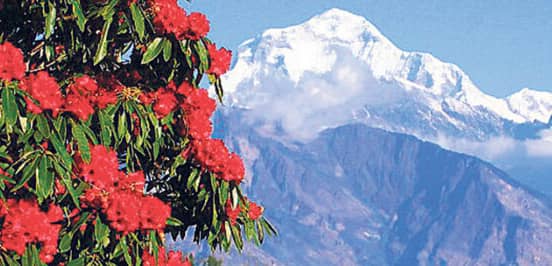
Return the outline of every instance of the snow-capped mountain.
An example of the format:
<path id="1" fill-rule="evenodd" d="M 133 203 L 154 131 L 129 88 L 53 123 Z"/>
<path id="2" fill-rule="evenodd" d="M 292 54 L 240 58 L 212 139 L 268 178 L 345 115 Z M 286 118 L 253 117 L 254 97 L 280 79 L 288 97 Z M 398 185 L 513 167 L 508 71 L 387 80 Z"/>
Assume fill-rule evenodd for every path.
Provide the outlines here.
<path id="1" fill-rule="evenodd" d="M 245 42 L 239 47 L 236 61 L 233 68 L 223 82 L 228 95 L 227 103 L 231 106 L 255 110 L 253 120 L 262 120 L 275 123 L 264 124 L 267 134 L 274 134 L 278 128 L 289 137 L 301 140 L 311 139 L 321 130 L 353 122 L 363 122 L 371 126 L 398 132 L 412 134 L 427 140 L 435 140 L 443 136 L 481 141 L 498 136 L 521 138 L 534 137 L 537 131 L 545 128 L 552 113 L 552 93 L 536 91 L 525 89 L 506 98 L 497 98 L 482 92 L 458 66 L 443 62 L 428 53 L 402 51 L 383 35 L 377 28 L 364 18 L 339 9 L 331 9 L 326 12 L 314 17 L 302 24 L 280 29 L 269 29 L 258 36 Z M 526 134 L 516 134 L 521 124 Z"/>
<path id="2" fill-rule="evenodd" d="M 552 112 L 552 94 L 526 89 L 502 100 L 480 91 L 465 73 L 455 65 L 442 62 L 429 54 L 401 51 L 364 18 L 336 9 L 332 9 L 302 24 L 283 29 L 271 29 L 241 45 L 233 68 L 224 80 L 228 108 L 217 111 L 215 134 L 243 157 L 248 173 L 243 183 L 246 193 L 266 207 L 266 215 L 271 218 L 281 233 L 277 239 L 271 239 L 259 249 L 249 245 L 241 256 L 225 256 L 228 265 L 551 265 L 552 259 L 549 251 L 552 246 L 552 202 L 544 196 L 511 179 L 506 173 L 475 157 L 446 150 L 417 138 L 435 141 L 463 151 L 468 147 L 488 144 L 497 152 L 508 151 L 523 157 L 516 144 L 527 141 L 534 153 L 552 154 L 552 132 L 549 119 Z M 520 163 L 519 158 L 507 157 L 506 164 Z M 527 174 L 527 166 L 518 164 L 520 173 Z M 527 160 L 541 166 L 550 165 L 537 160 Z M 471 154 L 482 155 L 475 148 Z M 387 131 L 411 134 L 417 137 Z"/>

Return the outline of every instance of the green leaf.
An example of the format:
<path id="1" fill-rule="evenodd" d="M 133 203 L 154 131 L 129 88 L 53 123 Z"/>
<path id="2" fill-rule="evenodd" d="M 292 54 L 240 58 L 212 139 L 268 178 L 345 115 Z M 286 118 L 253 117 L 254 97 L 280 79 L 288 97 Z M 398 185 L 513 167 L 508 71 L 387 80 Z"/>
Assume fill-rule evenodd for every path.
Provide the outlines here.
<path id="1" fill-rule="evenodd" d="M 233 240 L 234 240 L 234 243 L 240 252 L 243 248 L 243 241 L 240 229 L 239 230 L 239 226 L 232 226 L 231 228 Z"/>
<path id="2" fill-rule="evenodd" d="M 209 57 L 208 52 L 202 41 L 195 41 L 194 46 L 195 50 L 200 59 L 200 63 L 199 68 L 200 73 L 205 73 L 208 69 Z"/>
<path id="3" fill-rule="evenodd" d="M 14 94 L 13 89 L 9 88 L 3 88 L 2 91 L 2 105 L 5 117 L 6 123 L 7 125 L 12 126 L 16 124 L 18 112 L 17 114 L 17 107 Z"/>
<path id="4" fill-rule="evenodd" d="M 109 236 L 110 231 L 108 226 L 102 223 L 99 217 L 97 217 L 96 220 L 95 229 L 94 233 L 97 245 L 97 247 L 102 248 L 103 248 L 108 246 L 110 241 Z"/>
<path id="5" fill-rule="evenodd" d="M 275 227 L 269 222 L 264 218 L 262 218 L 258 221 L 262 223 L 263 227 L 268 234 L 269 236 L 273 236 L 278 235 L 278 233 Z"/>
<path id="6" fill-rule="evenodd" d="M 50 2 L 48 3 L 49 9 L 49 11 L 46 17 L 45 26 L 45 38 L 48 39 L 50 38 L 54 30 L 56 21 L 56 7 Z"/>
<path id="7" fill-rule="evenodd" d="M 5 253 L 5 258 L 9 266 L 20 266 L 20 264 L 13 259 L 10 255 L 6 254 Z"/>
<path id="8" fill-rule="evenodd" d="M 221 104 L 223 103 L 223 98 L 224 94 L 222 84 L 220 80 L 220 78 L 217 78 L 215 82 L 215 86 L 216 94 L 218 99 Z"/>
<path id="9" fill-rule="evenodd" d="M 108 4 L 103 7 L 100 12 L 101 15 L 104 19 L 105 20 L 111 19 L 115 12 L 115 8 L 118 3 L 119 5 L 120 0 L 111 0 Z"/>
<path id="10" fill-rule="evenodd" d="M 70 266 L 83 266 L 85 263 L 85 257 L 80 257 L 78 258 L 70 261 L 65 265 Z"/>
<path id="11" fill-rule="evenodd" d="M 125 112 L 123 112 L 119 117 L 117 130 L 117 134 L 119 141 L 119 142 L 123 140 L 127 132 L 127 128 L 126 124 L 127 120 L 127 116 Z"/>
<path id="12" fill-rule="evenodd" d="M 109 17 L 104 23 L 103 30 L 102 28 L 101 38 L 97 48 L 96 53 L 94 57 L 94 65 L 98 64 L 104 59 L 107 54 L 108 42 L 109 29 L 112 22 L 112 17 Z"/>
<path id="13" fill-rule="evenodd" d="M 246 222 L 245 225 L 245 232 L 246 238 L 247 240 L 251 240 L 253 239 L 255 235 L 254 222 Z"/>
<path id="14" fill-rule="evenodd" d="M 179 41 L 180 47 L 185 56 L 186 62 L 188 67 L 191 68 L 193 64 L 191 63 L 193 63 L 191 59 L 192 54 L 189 48 L 189 41 L 185 40 Z"/>
<path id="15" fill-rule="evenodd" d="M 90 162 L 91 157 L 89 143 L 87 138 L 83 130 L 80 125 L 74 122 L 72 122 L 72 131 L 73 137 L 77 142 L 78 147 L 80 154 L 82 158 L 86 163 Z"/>
<path id="16" fill-rule="evenodd" d="M 85 29 L 85 25 L 87 21 L 87 20 L 83 12 L 82 8 L 80 4 L 80 0 L 72 0 L 71 2 L 72 6 L 72 10 L 74 15 L 76 18 L 77 25 L 82 33 Z"/>
<path id="17" fill-rule="evenodd" d="M 109 127 L 113 124 L 112 117 L 106 113 L 103 109 L 102 111 L 99 111 L 99 119 L 101 130 L 101 135 L 102 143 L 107 146 L 111 146 L 112 133 Z"/>
<path id="18" fill-rule="evenodd" d="M 18 190 L 26 184 L 28 180 L 29 180 L 34 176 L 36 175 L 36 172 L 38 168 L 37 164 L 38 164 L 37 156 L 30 156 L 28 160 L 24 163 L 20 165 L 22 166 L 15 172 L 19 172 L 19 170 L 22 167 L 23 172 L 22 177 L 17 183 L 11 190 L 13 192 Z"/>
<path id="19" fill-rule="evenodd" d="M 46 119 L 43 115 L 37 115 L 36 118 L 38 130 L 45 138 L 49 138 L 51 130 L 50 129 L 48 121 Z"/>
<path id="20" fill-rule="evenodd" d="M 138 34 L 138 35 L 141 40 L 144 38 L 145 26 L 144 21 L 144 17 L 140 9 L 136 4 L 137 3 L 132 3 L 130 6 L 131 16 L 132 14 L 132 21 L 133 19 L 135 29 Z"/>
<path id="21" fill-rule="evenodd" d="M 199 183 L 200 177 L 199 172 L 197 168 L 194 168 L 191 172 L 187 180 L 187 188 L 191 190 L 192 186 L 194 187 L 194 191 L 197 191 L 197 187 L 199 187 Z M 198 183 L 196 188 L 195 184 L 196 182 Z"/>
<path id="22" fill-rule="evenodd" d="M 256 225 L 257 233 L 257 237 L 258 243 L 256 244 L 261 244 L 264 240 L 264 232 L 262 224 L 260 221 L 256 221 L 255 223 Z"/>
<path id="23" fill-rule="evenodd" d="M 157 37 L 148 45 L 147 49 L 142 58 L 141 64 L 147 64 L 154 60 L 161 53 L 163 46 L 161 45 L 163 40 L 161 37 Z"/>
<path id="24" fill-rule="evenodd" d="M 126 242 L 126 237 L 121 239 L 121 242 L 120 242 L 124 257 L 127 264 L 128 265 L 132 265 L 132 257 L 130 255 L 128 246 Z"/>
<path id="25" fill-rule="evenodd" d="M 79 196 L 80 196 L 77 191 L 73 187 L 71 178 L 67 176 L 67 172 L 63 170 L 63 168 L 61 165 L 54 163 L 54 167 L 58 173 L 61 177 L 61 180 L 64 185 L 68 191 L 74 203 L 77 208 L 80 208 L 80 203 Z"/>
<path id="26" fill-rule="evenodd" d="M 178 219 L 174 217 L 169 217 L 166 222 L 167 225 L 178 227 L 179 226 L 183 226 L 184 224 Z"/>
<path id="27" fill-rule="evenodd" d="M 42 156 L 40 160 L 39 167 L 37 170 L 36 190 L 39 197 L 39 202 L 51 195 L 53 191 L 54 178 L 53 173 L 50 169 L 51 167 L 51 162 L 46 156 Z"/>
<path id="28" fill-rule="evenodd" d="M 163 58 L 165 62 L 168 62 L 170 60 L 172 53 L 172 44 L 170 40 L 166 39 L 163 42 Z"/>
<path id="29" fill-rule="evenodd" d="M 72 162 L 73 162 L 72 158 L 67 151 L 66 148 L 65 144 L 61 142 L 60 138 L 55 134 L 51 134 L 50 139 L 50 140 L 58 154 L 61 155 L 62 160 L 65 166 L 71 169 Z"/>
<path id="30" fill-rule="evenodd" d="M 60 241 L 59 245 L 59 249 L 60 253 L 63 253 L 69 251 L 71 248 L 71 244 L 73 236 L 74 235 L 70 232 L 69 232 L 63 236 Z"/>

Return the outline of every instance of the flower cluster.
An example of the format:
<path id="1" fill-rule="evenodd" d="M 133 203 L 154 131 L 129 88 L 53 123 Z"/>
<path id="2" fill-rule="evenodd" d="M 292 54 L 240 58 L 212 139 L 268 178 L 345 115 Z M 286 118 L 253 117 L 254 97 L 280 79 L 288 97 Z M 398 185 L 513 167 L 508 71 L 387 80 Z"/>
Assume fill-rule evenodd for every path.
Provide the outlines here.
<path id="1" fill-rule="evenodd" d="M 262 216 L 263 212 L 263 207 L 258 205 L 257 204 L 253 202 L 249 202 L 249 208 L 247 212 L 248 216 L 251 220 L 256 220 Z"/>
<path id="2" fill-rule="evenodd" d="M 238 155 L 234 153 L 230 153 L 222 141 L 210 138 L 212 131 L 212 125 L 210 119 L 216 108 L 216 101 L 210 98 L 207 91 L 203 89 L 195 89 L 188 83 L 185 82 L 176 89 L 177 94 L 183 96 L 183 100 L 179 103 L 184 115 L 184 121 L 188 129 L 188 134 L 192 140 L 191 150 L 194 154 L 197 161 L 201 164 L 203 168 L 214 173 L 219 177 L 226 181 L 233 181 L 240 183 L 245 173 L 245 169 L 242 161 Z M 187 151 L 182 155 L 187 157 Z"/>
<path id="3" fill-rule="evenodd" d="M 109 90 L 100 87 L 96 81 L 91 77 L 87 75 L 83 75 L 83 76 L 75 78 L 71 84 L 66 88 L 67 95 L 65 108 L 82 120 L 87 120 L 94 112 L 94 108 L 105 108 L 106 106 L 117 102 L 117 92 L 113 90 Z"/>
<path id="4" fill-rule="evenodd" d="M 183 256 L 181 252 L 169 251 L 168 256 L 165 252 L 165 249 L 161 246 L 158 251 L 158 255 L 157 262 L 153 255 L 146 250 L 145 249 L 142 255 L 142 265 L 145 266 L 192 266 L 187 256 L 183 261 L 182 255 Z"/>
<path id="5" fill-rule="evenodd" d="M 56 80 L 45 71 L 41 71 L 35 74 L 32 74 L 21 80 L 20 89 L 26 92 L 33 98 L 26 98 L 27 108 L 29 111 L 35 114 L 39 114 L 46 110 L 51 110 L 54 117 L 58 114 L 65 102 L 58 84 Z M 36 104 L 32 101 L 35 100 Z"/>
<path id="6" fill-rule="evenodd" d="M 11 199 L 7 201 L 6 206 L 2 206 L 1 215 L 5 217 L 4 223 L 2 227 L 1 236 L 2 247 L 8 250 L 12 250 L 22 256 L 28 243 L 40 244 L 40 259 L 47 264 L 53 261 L 53 256 L 57 253 L 58 237 L 62 225 L 58 224 L 63 218 L 62 209 L 55 205 L 50 204 L 48 212 L 41 211 L 35 200 L 22 200 L 18 201 Z"/>
<path id="7" fill-rule="evenodd" d="M 21 50 L 15 47 L 11 43 L 7 42 L 0 46 L 0 79 L 5 80 L 10 80 L 15 79 L 20 80 L 20 89 L 26 92 L 31 97 L 26 99 L 27 109 L 32 113 L 39 114 L 49 109 L 55 117 L 63 109 L 72 113 L 82 120 L 87 120 L 90 115 L 94 113 L 94 108 L 105 108 L 107 105 L 116 103 L 117 99 L 117 86 L 109 90 L 98 86 L 97 82 L 91 77 L 86 75 L 75 78 L 71 84 L 66 88 L 66 95 L 63 96 L 58 83 L 48 72 L 42 71 L 25 77 L 25 64 Z"/>
<path id="8" fill-rule="evenodd" d="M 210 64 L 207 73 L 212 74 L 218 77 L 222 75 L 228 71 L 231 63 L 232 52 L 224 48 L 218 49 L 215 44 L 207 43 L 207 49 L 209 54 L 210 60 Z"/>
<path id="9" fill-rule="evenodd" d="M 155 14 L 154 20 L 153 21 L 157 31 L 166 34 L 174 34 L 175 37 L 180 40 L 185 39 L 198 40 L 206 36 L 210 30 L 210 26 L 209 22 L 204 14 L 193 12 L 191 14 L 187 15 L 184 9 L 178 6 L 177 0 L 151 0 L 150 3 Z"/>
<path id="10" fill-rule="evenodd" d="M 242 160 L 237 154 L 229 152 L 222 140 L 214 139 L 201 139 L 192 141 L 192 151 L 195 155 L 195 159 L 200 162 L 203 168 L 215 174 L 220 178 L 228 182 L 233 181 L 238 184 L 242 181 L 245 174 L 245 169 Z"/>
<path id="11" fill-rule="evenodd" d="M 118 170 L 118 162 L 116 153 L 101 145 L 96 145 L 91 148 L 91 158 L 90 163 L 79 162 L 80 175 L 93 186 L 85 191 L 82 201 L 86 206 L 99 209 L 106 214 L 111 226 L 116 230 L 123 233 L 133 232 L 137 230 L 164 230 L 166 221 L 171 215 L 171 208 L 158 198 L 151 196 L 147 196 L 143 194 L 143 188 L 145 181 L 144 173 L 142 171 L 126 174 Z"/>
<path id="12" fill-rule="evenodd" d="M 177 99 L 173 91 L 167 88 L 159 88 L 155 93 L 155 104 L 153 105 L 153 109 L 156 114 L 158 118 L 162 118 L 166 116 L 172 112 L 177 106 Z"/>
<path id="13" fill-rule="evenodd" d="M 212 127 L 210 118 L 216 108 L 216 102 L 208 96 L 208 94 L 206 90 L 192 88 L 189 84 L 185 83 L 178 88 L 178 92 L 186 97 L 184 101 L 182 102 L 181 107 L 185 114 L 185 121 L 188 128 L 188 132 L 191 137 L 197 140 L 206 139 L 210 137 L 212 132 Z"/>
<path id="14" fill-rule="evenodd" d="M 239 207 L 237 205 L 234 209 L 232 206 L 232 202 L 229 200 L 227 200 L 225 207 L 225 212 L 229 220 L 231 225 L 233 226 L 236 224 L 237 220 L 238 217 L 241 211 Z"/>
<path id="15" fill-rule="evenodd" d="M 26 68 L 24 61 L 23 53 L 17 48 L 9 42 L 5 42 L 2 44 L 0 44 L 0 79 L 7 81 L 10 81 L 14 79 L 20 80 L 24 77 Z"/>
<path id="16" fill-rule="evenodd" d="M 241 212 L 246 213 L 248 218 L 252 220 L 258 220 L 262 215 L 264 210 L 263 207 L 257 204 L 246 199 L 246 203 L 233 207 L 232 203 L 229 198 L 226 203 L 225 208 L 225 212 L 231 225 L 235 225 L 239 216 Z"/>
<path id="17" fill-rule="evenodd" d="M 245 174 L 245 169 L 241 159 L 236 153 L 230 153 L 224 144 L 221 140 L 211 139 L 212 125 L 210 118 L 216 108 L 216 101 L 209 97 L 207 90 L 195 88 L 187 82 L 183 82 L 177 89 L 172 83 L 165 88 L 161 88 L 154 92 L 140 94 L 140 100 L 145 104 L 153 104 L 153 109 L 158 118 L 162 118 L 175 111 L 178 106 L 182 110 L 184 123 L 186 125 L 188 135 L 191 139 L 191 148 L 182 154 L 185 158 L 191 150 L 194 154 L 196 159 L 204 169 L 214 173 L 220 178 L 228 182 L 234 181 L 238 184 L 241 182 Z"/>
<path id="18" fill-rule="evenodd" d="M 125 234 L 139 230 L 155 230 L 162 231 L 165 227 L 166 221 L 171 213 L 171 208 L 159 199 L 152 196 L 145 196 L 135 193 L 124 191 L 125 192 L 110 193 L 108 196 L 108 202 L 107 206 L 104 210 L 111 225 L 114 229 Z"/>
<path id="19" fill-rule="evenodd" d="M 102 145 L 95 145 L 90 148 L 91 159 L 89 163 L 80 162 L 79 164 L 80 174 L 84 179 L 88 183 L 103 190 L 107 190 L 110 192 L 119 178 L 120 173 L 118 169 L 119 165 L 116 152 L 109 149 Z"/>

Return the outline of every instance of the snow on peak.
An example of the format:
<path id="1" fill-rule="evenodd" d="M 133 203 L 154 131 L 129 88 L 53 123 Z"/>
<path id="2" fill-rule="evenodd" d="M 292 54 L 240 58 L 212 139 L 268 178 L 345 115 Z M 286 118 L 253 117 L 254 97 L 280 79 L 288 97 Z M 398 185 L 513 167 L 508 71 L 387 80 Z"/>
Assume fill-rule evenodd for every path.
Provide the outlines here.
<path id="1" fill-rule="evenodd" d="M 513 111 L 523 117 L 529 121 L 533 121 L 548 122 L 552 115 L 552 93 L 548 92 L 538 91 L 527 88 L 525 88 L 507 97 L 508 104 Z"/>
<path id="2" fill-rule="evenodd" d="M 333 8 L 312 18 L 301 26 L 310 28 L 310 30 L 321 38 L 326 39 L 333 39 L 351 43 L 371 41 L 377 41 L 391 43 L 375 26 L 363 17 L 351 13 L 337 8 Z"/>
<path id="3" fill-rule="evenodd" d="M 471 123 L 475 117 L 492 120 L 497 117 L 519 123 L 538 121 L 547 124 L 552 108 L 548 93 L 523 91 L 506 99 L 497 98 L 482 92 L 458 66 L 444 62 L 428 53 L 402 51 L 384 36 L 374 25 L 364 18 L 346 11 L 334 8 L 312 18 L 301 24 L 285 28 L 269 29 L 256 37 L 246 41 L 238 49 L 237 60 L 233 68 L 223 79 L 229 105 L 252 109 L 260 108 L 259 113 L 279 123 L 277 127 L 307 135 L 325 128 L 337 126 L 362 118 L 375 120 L 373 126 L 385 123 L 385 116 L 376 121 L 370 109 L 392 106 L 403 109 L 418 106 L 425 110 L 423 114 L 404 114 L 422 117 L 434 127 L 435 120 L 442 120 L 460 130 L 471 130 L 480 135 Z M 397 115 L 397 110 L 381 115 Z M 472 118 L 464 119 L 458 116 L 468 116 Z M 296 110 L 291 116 L 288 110 Z M 405 126 L 397 124 L 398 128 Z"/>

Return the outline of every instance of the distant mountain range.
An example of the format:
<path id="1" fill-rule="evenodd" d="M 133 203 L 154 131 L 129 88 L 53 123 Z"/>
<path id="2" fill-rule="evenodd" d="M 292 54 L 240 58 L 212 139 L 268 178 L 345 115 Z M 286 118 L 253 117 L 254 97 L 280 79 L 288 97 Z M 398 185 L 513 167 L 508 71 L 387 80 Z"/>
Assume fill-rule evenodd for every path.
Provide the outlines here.
<path id="1" fill-rule="evenodd" d="M 269 239 L 260 249 L 249 245 L 243 255 L 233 254 L 225 258 L 226 265 L 552 265 L 552 206 L 550 200 L 538 193 L 524 187 L 490 164 L 473 157 L 445 150 L 434 144 L 403 134 L 392 133 L 360 124 L 347 125 L 323 131 L 318 137 L 306 143 L 284 144 L 269 137 L 260 136 L 256 129 L 243 127 L 240 115 L 233 111 L 232 117 L 222 117 L 219 124 L 226 135 L 226 142 L 247 161 L 246 193 L 266 206 L 266 215 L 271 218 L 282 234 L 276 239 Z"/>
<path id="2" fill-rule="evenodd" d="M 552 195 L 552 186 L 546 179 L 552 179 L 552 164 L 534 164 L 543 157 L 552 159 L 552 120 L 552 93 L 527 89 L 523 89 L 507 98 L 497 98 L 486 94 L 476 87 L 467 74 L 454 64 L 446 63 L 427 53 L 402 51 L 378 31 L 376 27 L 364 18 L 339 9 L 331 9 L 301 24 L 281 29 L 269 29 L 256 37 L 246 41 L 239 47 L 233 69 L 226 76 L 223 82 L 227 95 L 227 106 L 250 110 L 244 117 L 243 123 L 257 127 L 259 131 L 281 141 L 308 141 L 313 139 L 323 130 L 353 123 L 360 123 L 394 132 L 409 134 L 438 144 L 448 149 L 477 156 L 491 161 L 525 183 Z"/>
<path id="3" fill-rule="evenodd" d="M 338 9 L 332 9 L 299 25 L 281 29 L 270 29 L 240 46 L 234 66 L 224 81 L 227 107 L 217 112 L 216 133 L 245 158 L 248 173 L 244 187 L 251 197 L 261 202 L 281 233 L 279 238 L 269 240 L 261 249 L 249 245 L 242 256 L 226 256 L 226 264 L 234 265 L 552 265 L 552 203 L 546 196 L 519 183 L 497 168 L 475 157 L 446 150 L 430 142 L 435 142 L 447 148 L 486 158 L 517 173 L 516 178 L 544 192 L 552 192 L 552 182 L 542 179 L 550 165 L 544 162 L 549 144 L 552 151 L 552 136 L 550 116 L 552 112 L 552 93 L 526 89 L 502 99 L 487 95 L 477 88 L 467 75 L 455 65 L 442 62 L 430 54 L 401 51 L 364 18 Z M 538 168 L 529 179 L 523 179 L 529 167 Z M 549 190 L 541 185 L 550 184 Z"/>

